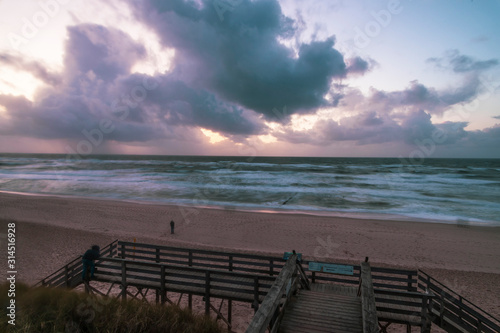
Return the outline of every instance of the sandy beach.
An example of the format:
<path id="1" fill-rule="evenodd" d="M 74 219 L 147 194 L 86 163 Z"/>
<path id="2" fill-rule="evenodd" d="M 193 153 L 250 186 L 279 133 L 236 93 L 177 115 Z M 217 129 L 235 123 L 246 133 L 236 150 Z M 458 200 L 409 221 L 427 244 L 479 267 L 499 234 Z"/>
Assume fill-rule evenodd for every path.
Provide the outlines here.
<path id="1" fill-rule="evenodd" d="M 119 201 L 0 193 L 0 218 L 4 243 L 8 222 L 16 222 L 16 231 L 18 280 L 33 284 L 83 252 L 93 243 L 103 246 L 116 239 L 158 244 L 186 247 L 237 251 L 281 256 L 284 251 L 294 250 L 303 254 L 306 259 L 311 259 L 358 264 L 368 255 L 373 265 L 422 269 L 495 316 L 500 318 L 500 227 L 485 227 L 402 221 L 385 221 L 373 219 L 359 219 L 298 214 L 267 213 L 136 203 Z M 170 234 L 169 220 L 176 221 L 175 235 Z M 2 261 L 6 263 L 6 252 L 1 250 Z M 0 274 L 1 278 L 5 280 L 6 268 Z"/>

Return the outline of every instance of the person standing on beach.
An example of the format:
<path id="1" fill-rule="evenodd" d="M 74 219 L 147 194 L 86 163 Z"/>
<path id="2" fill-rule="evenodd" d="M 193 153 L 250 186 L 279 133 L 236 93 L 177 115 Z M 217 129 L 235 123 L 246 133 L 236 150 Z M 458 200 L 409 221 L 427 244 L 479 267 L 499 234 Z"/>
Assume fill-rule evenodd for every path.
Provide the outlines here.
<path id="1" fill-rule="evenodd" d="M 175 224 L 173 220 L 171 220 L 170 224 L 171 230 L 171 234 L 174 234 L 174 230 Z"/>
<path id="2" fill-rule="evenodd" d="M 83 256 L 82 261 L 83 265 L 82 280 L 86 279 L 87 270 L 90 268 L 90 279 L 92 279 L 96 277 L 94 276 L 95 270 L 95 260 L 99 258 L 100 254 L 100 250 L 99 246 L 95 245 L 94 245 L 90 248 L 92 249 L 87 250 Z"/>

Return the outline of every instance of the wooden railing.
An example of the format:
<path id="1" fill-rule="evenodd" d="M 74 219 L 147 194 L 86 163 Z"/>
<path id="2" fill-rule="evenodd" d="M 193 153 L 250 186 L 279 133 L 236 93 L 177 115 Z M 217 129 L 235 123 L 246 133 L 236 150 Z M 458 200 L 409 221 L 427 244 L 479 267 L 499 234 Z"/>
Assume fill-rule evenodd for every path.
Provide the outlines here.
<path id="1" fill-rule="evenodd" d="M 246 333 L 264 333 L 268 328 L 271 333 L 277 333 L 286 308 L 288 303 L 300 284 L 305 288 L 309 288 L 309 282 L 301 266 L 297 261 L 297 255 L 293 253 L 287 261 L 277 278 L 275 282 L 250 323 L 249 327 L 247 328 Z"/>
<path id="2" fill-rule="evenodd" d="M 274 276 L 278 275 L 284 265 L 284 260 L 280 258 L 265 256 L 237 253 L 180 248 L 156 245 L 128 242 L 118 241 L 118 256 L 123 259 L 150 261 L 160 263 L 167 263 L 171 264 L 222 270 L 245 272 L 247 273 Z"/>
<path id="3" fill-rule="evenodd" d="M 413 326 L 418 326 L 422 327 L 421 332 L 429 332 L 432 318 L 429 310 L 432 305 L 435 295 L 430 293 L 383 289 L 374 289 L 375 299 L 377 304 L 378 320 L 383 321 L 408 325 Z"/>
<path id="4" fill-rule="evenodd" d="M 433 316 L 433 321 L 442 328 L 450 332 L 475 332 L 496 333 L 500 332 L 500 320 L 489 314 L 468 300 L 442 284 L 423 271 L 419 270 L 418 281 L 418 286 L 420 290 L 428 290 L 435 294 L 437 298 L 433 303 L 429 310 Z"/>
<path id="5" fill-rule="evenodd" d="M 36 283 L 35 287 L 39 286 L 56 287 L 67 287 L 72 288 L 81 283 L 82 281 L 81 277 L 82 273 L 82 256 L 80 255 L 53 273 Z M 100 253 L 101 257 L 111 257 L 116 256 L 117 252 L 117 246 L 118 240 L 115 240 L 101 249 Z M 100 261 L 99 259 L 97 263 Z"/>
<path id="6" fill-rule="evenodd" d="M 377 267 L 371 267 L 373 285 L 375 288 L 394 289 L 396 290 L 417 291 L 417 282 L 418 270 L 408 270 L 391 268 Z M 329 282 L 340 283 L 348 285 L 358 285 L 360 280 L 361 272 L 361 265 L 352 265 L 353 269 L 353 275 L 335 275 L 328 273 L 309 271 L 308 268 L 309 261 L 303 261 L 305 271 L 312 283 L 321 282 Z M 336 263 L 327 263 L 331 265 Z"/>
<path id="7" fill-rule="evenodd" d="M 210 298 L 214 297 L 259 304 L 264 298 L 275 281 L 276 277 L 219 270 L 162 263 L 116 258 L 103 258 L 98 265 L 97 281 L 116 283 L 120 285 L 122 289 L 121 294 L 122 298 L 126 298 L 128 286 L 159 290 L 162 303 L 164 303 L 167 291 L 197 295 L 205 297 L 206 310 L 208 314 L 210 303 Z"/>
<path id="8" fill-rule="evenodd" d="M 377 315 L 377 309 L 375 301 L 374 289 L 372 281 L 372 277 L 371 270 L 370 266 L 368 262 L 363 262 L 361 265 L 361 274 L 359 284 L 362 309 L 363 333 L 378 333 L 379 331 Z"/>

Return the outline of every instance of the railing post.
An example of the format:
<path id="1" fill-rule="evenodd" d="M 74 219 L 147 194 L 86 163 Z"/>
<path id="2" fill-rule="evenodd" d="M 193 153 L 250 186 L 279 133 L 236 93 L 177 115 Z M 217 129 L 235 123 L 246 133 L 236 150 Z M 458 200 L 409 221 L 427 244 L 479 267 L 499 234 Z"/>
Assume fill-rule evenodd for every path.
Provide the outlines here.
<path id="1" fill-rule="evenodd" d="M 409 291 L 413 291 L 412 288 L 412 274 L 408 274 L 408 278 L 407 289 Z"/>
<path id="2" fill-rule="evenodd" d="M 271 258 L 270 261 L 270 276 L 273 276 L 274 272 L 273 271 L 274 259 Z"/>
<path id="3" fill-rule="evenodd" d="M 160 279 L 161 281 L 160 286 L 161 300 L 161 304 L 164 304 L 166 301 L 166 288 L 165 284 L 166 282 L 165 265 L 161 265 L 161 270 Z"/>
<path id="4" fill-rule="evenodd" d="M 122 242 L 121 249 L 121 258 L 124 259 L 125 259 L 126 255 L 125 257 L 125 246 Z"/>
<path id="5" fill-rule="evenodd" d="M 206 277 L 205 296 L 205 314 L 208 315 L 209 315 L 210 311 L 210 271 L 207 270 L 206 273 Z"/>
<path id="6" fill-rule="evenodd" d="M 156 248 L 156 254 L 155 259 L 156 263 L 159 263 L 160 261 L 160 252 L 159 248 Z"/>
<path id="7" fill-rule="evenodd" d="M 427 316 L 427 306 L 428 296 L 424 294 L 422 298 L 422 302 L 421 319 L 421 324 L 422 332 L 429 332 Z"/>
<path id="8" fill-rule="evenodd" d="M 259 280 L 257 276 L 255 277 L 254 278 L 254 312 L 257 312 L 259 307 Z"/>
<path id="9" fill-rule="evenodd" d="M 366 261 L 361 263 L 360 282 L 360 291 L 362 307 L 362 312 L 363 332 L 365 333 L 378 332 L 378 320 L 377 315 L 375 298 L 373 286 L 371 272 L 370 264 Z"/>
<path id="10" fill-rule="evenodd" d="M 69 272 L 68 265 L 65 265 L 65 284 L 68 289 L 69 286 Z"/>
<path id="11" fill-rule="evenodd" d="M 188 266 L 191 267 L 192 265 L 192 252 L 193 251 L 189 250 L 188 255 Z M 191 309 L 192 309 L 192 294 L 189 294 L 188 297 L 188 308 Z"/>
<path id="12" fill-rule="evenodd" d="M 122 261 L 122 268 L 121 266 L 122 274 L 122 283 L 121 281 L 122 287 L 122 300 L 125 301 L 126 299 L 127 288 L 126 279 L 126 262 L 124 261 Z"/>
<path id="13" fill-rule="evenodd" d="M 312 274 L 312 283 L 315 283 L 315 273 L 317 272 L 313 271 Z"/>
<path id="14" fill-rule="evenodd" d="M 229 267 L 228 265 L 229 271 L 233 271 L 233 256 L 231 255 L 229 255 Z"/>
<path id="15" fill-rule="evenodd" d="M 462 322 L 463 310 L 463 300 L 461 295 L 459 295 L 459 304 L 460 302 L 459 311 L 459 318 Z"/>
<path id="16" fill-rule="evenodd" d="M 229 324 L 232 324 L 232 301 L 230 298 L 228 301 L 228 315 L 227 319 Z"/>

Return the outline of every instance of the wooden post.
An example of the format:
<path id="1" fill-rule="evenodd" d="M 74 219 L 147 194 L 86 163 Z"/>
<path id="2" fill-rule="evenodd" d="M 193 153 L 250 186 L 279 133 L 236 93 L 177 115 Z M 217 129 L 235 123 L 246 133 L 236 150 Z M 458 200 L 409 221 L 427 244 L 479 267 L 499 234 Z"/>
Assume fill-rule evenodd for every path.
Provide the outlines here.
<path id="1" fill-rule="evenodd" d="M 135 260 L 135 255 L 136 255 L 135 251 L 136 249 L 135 245 L 136 241 L 136 239 L 134 236 L 133 243 L 134 241 L 133 250 L 134 250 L 133 253 L 133 260 Z"/>
<path id="2" fill-rule="evenodd" d="M 424 294 L 423 298 L 422 299 L 421 321 L 421 333 L 428 333 L 430 332 L 430 328 L 428 324 L 427 308 L 428 296 Z"/>
<path id="3" fill-rule="evenodd" d="M 160 261 L 160 252 L 159 248 L 156 248 L 156 260 L 155 258 L 156 263 L 159 263 Z"/>
<path id="4" fill-rule="evenodd" d="M 371 269 L 367 259 L 365 262 L 361 263 L 361 272 L 360 276 L 361 282 L 361 294 L 362 308 L 363 330 L 364 333 L 369 333 L 378 332 L 378 322 L 374 292 L 371 273 Z"/>
<path id="5" fill-rule="evenodd" d="M 411 283 L 412 275 L 410 274 L 408 274 L 408 283 L 407 290 L 409 291 L 413 291 L 412 288 L 412 281 Z"/>
<path id="6" fill-rule="evenodd" d="M 65 284 L 68 289 L 69 287 L 69 272 L 68 265 L 65 265 Z"/>
<path id="7" fill-rule="evenodd" d="M 285 291 L 288 282 L 292 277 L 296 268 L 296 254 L 293 254 L 288 260 L 276 279 L 252 320 L 247 328 L 246 333 L 264 333 L 269 325 L 276 310 L 279 306 Z"/>
<path id="8" fill-rule="evenodd" d="M 208 315 L 209 315 L 210 309 L 210 271 L 206 271 L 206 277 L 205 296 L 205 314 Z"/>
<path id="9" fill-rule="evenodd" d="M 272 259 L 270 259 L 270 276 L 273 276 L 274 272 L 273 273 L 273 268 L 274 260 Z"/>
<path id="10" fill-rule="evenodd" d="M 259 306 L 259 282 L 258 277 L 254 277 L 254 312 L 255 314 L 258 310 Z"/>
<path id="11" fill-rule="evenodd" d="M 165 282 L 166 284 L 165 277 L 166 279 L 165 272 L 165 266 L 163 265 L 161 265 L 161 272 L 160 276 L 161 282 L 160 284 L 161 304 L 164 304 L 166 300 L 166 289 Z"/>
<path id="12" fill-rule="evenodd" d="M 122 300 L 125 301 L 126 299 L 127 290 L 126 277 L 126 262 L 124 261 L 122 261 Z"/>
<path id="13" fill-rule="evenodd" d="M 228 302 L 228 315 L 227 319 L 229 324 L 232 325 L 232 300 L 229 299 Z M 230 328 L 229 329 L 230 331 Z"/>
<path id="14" fill-rule="evenodd" d="M 233 256 L 231 255 L 229 255 L 229 271 L 233 271 Z"/>
<path id="15" fill-rule="evenodd" d="M 121 251 L 121 258 L 124 259 L 125 259 L 125 246 L 122 242 Z"/>
<path id="16" fill-rule="evenodd" d="M 193 251 L 189 250 L 188 255 L 188 266 L 192 267 L 192 252 Z M 188 297 L 188 307 L 191 311 L 192 309 L 192 294 L 189 294 Z"/>
<path id="17" fill-rule="evenodd" d="M 313 271 L 312 274 L 312 283 L 315 283 L 315 276 L 316 274 L 315 273 L 317 272 Z"/>
<path id="18" fill-rule="evenodd" d="M 462 322 L 463 309 L 462 311 L 463 307 L 463 301 L 462 296 L 459 295 L 459 304 L 460 302 L 459 311 L 459 318 Z"/>

